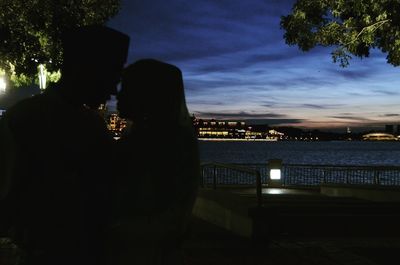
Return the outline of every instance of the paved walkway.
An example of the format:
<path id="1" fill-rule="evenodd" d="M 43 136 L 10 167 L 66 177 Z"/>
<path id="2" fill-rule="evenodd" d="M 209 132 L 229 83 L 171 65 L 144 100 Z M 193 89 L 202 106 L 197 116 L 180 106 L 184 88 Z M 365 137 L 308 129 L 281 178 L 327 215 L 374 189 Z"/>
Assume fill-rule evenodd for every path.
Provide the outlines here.
<path id="1" fill-rule="evenodd" d="M 273 240 L 267 244 L 254 245 L 251 241 L 236 236 L 228 232 L 199 219 L 193 219 L 190 231 L 184 245 L 186 265 L 256 265 L 271 264 L 294 265 L 387 265 L 397 264 L 398 256 L 400 252 L 400 238 L 310 238 Z"/>
<path id="2" fill-rule="evenodd" d="M 314 196 L 320 196 L 320 192 L 319 189 L 304 189 L 284 188 L 262 188 L 262 193 L 264 196 L 273 195 L 295 195 Z M 250 195 L 254 195 L 255 197 L 256 192 L 255 188 L 247 188 L 243 189 L 238 189 L 232 190 L 232 192 L 241 194 Z"/>
<path id="3" fill-rule="evenodd" d="M 247 239 L 236 236 L 222 229 L 196 218 L 193 218 L 184 245 L 184 251 L 185 265 L 389 265 L 398 264 L 398 253 L 400 253 L 400 238 L 314 238 L 288 239 L 274 240 L 270 242 L 262 242 L 256 245 Z M 1 254 L 6 254 L 0 251 L 0 265 L 13 264 L 7 257 Z"/>

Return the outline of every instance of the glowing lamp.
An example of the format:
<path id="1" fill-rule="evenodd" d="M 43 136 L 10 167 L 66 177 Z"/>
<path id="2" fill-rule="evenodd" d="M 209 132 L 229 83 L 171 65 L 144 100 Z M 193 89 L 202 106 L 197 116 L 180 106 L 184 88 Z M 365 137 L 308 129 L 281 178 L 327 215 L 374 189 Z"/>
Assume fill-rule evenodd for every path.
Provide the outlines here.
<path id="1" fill-rule="evenodd" d="M 6 82 L 4 78 L 5 77 L 0 77 L 0 93 L 2 93 L 2 94 L 6 92 L 6 86 L 7 88 Z"/>
<path id="2" fill-rule="evenodd" d="M 272 160 L 268 160 L 269 178 L 268 182 L 268 186 L 281 186 L 281 179 L 282 175 L 281 174 L 282 164 L 282 160 L 280 159 L 270 159 Z"/>
<path id="3" fill-rule="evenodd" d="M 270 179 L 273 180 L 280 180 L 281 178 L 281 170 L 279 169 L 270 169 Z"/>
<path id="4" fill-rule="evenodd" d="M 42 64 L 40 64 L 39 67 L 39 75 L 38 73 L 39 79 L 39 86 L 41 90 L 47 89 L 46 88 L 46 76 L 47 72 L 45 66 Z"/>

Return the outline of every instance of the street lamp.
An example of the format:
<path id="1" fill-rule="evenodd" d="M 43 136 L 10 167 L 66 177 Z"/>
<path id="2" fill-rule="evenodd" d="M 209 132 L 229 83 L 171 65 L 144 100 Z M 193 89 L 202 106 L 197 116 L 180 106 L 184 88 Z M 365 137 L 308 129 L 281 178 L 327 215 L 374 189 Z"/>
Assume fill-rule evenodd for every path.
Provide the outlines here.
<path id="1" fill-rule="evenodd" d="M 281 174 L 282 164 L 282 160 L 280 159 L 270 159 L 272 160 L 268 160 L 269 177 L 268 182 L 268 186 L 273 187 L 279 187 L 282 185 L 281 180 L 282 175 Z"/>
<path id="2" fill-rule="evenodd" d="M 47 72 L 44 65 L 42 64 L 40 64 L 39 67 L 39 75 L 38 73 L 39 79 L 39 86 L 41 91 L 44 91 L 42 90 L 46 89 L 46 76 Z"/>
<path id="3" fill-rule="evenodd" d="M 4 94 L 6 91 L 6 89 L 7 85 L 4 77 L 0 77 L 0 94 Z"/>

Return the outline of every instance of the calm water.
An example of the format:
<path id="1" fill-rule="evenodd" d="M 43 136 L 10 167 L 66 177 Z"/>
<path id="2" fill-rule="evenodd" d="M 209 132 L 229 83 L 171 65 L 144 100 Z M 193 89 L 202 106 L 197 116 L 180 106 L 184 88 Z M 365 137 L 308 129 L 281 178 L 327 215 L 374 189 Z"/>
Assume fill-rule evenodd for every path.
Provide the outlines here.
<path id="1" fill-rule="evenodd" d="M 400 165 L 400 142 L 353 142 L 347 141 L 339 142 L 212 142 L 200 141 L 200 157 L 202 162 L 242 163 L 264 163 L 269 159 L 277 158 L 282 159 L 284 163 L 313 164 L 356 165 Z"/>

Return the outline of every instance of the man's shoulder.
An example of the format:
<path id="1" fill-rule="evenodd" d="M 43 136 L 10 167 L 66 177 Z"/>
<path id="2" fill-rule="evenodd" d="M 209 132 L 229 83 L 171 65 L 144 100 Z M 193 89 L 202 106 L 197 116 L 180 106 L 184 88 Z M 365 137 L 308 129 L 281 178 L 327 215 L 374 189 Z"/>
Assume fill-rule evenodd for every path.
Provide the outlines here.
<path id="1" fill-rule="evenodd" d="M 85 116 L 84 112 L 81 108 L 73 106 L 66 101 L 62 99 L 59 95 L 50 91 L 27 98 L 20 101 L 8 109 L 5 114 L 5 118 L 12 120 L 21 120 L 25 121 L 28 120 L 43 119 L 47 119 L 44 117 L 50 117 L 49 121 L 53 115 L 55 117 L 65 118 L 69 116 Z"/>
<path id="2" fill-rule="evenodd" d="M 35 95 L 31 97 L 23 99 L 6 110 L 5 116 L 9 119 L 19 119 L 28 118 L 34 116 L 37 112 L 46 108 L 46 101 L 47 101 L 45 96 L 40 94 L 41 95 Z"/>

